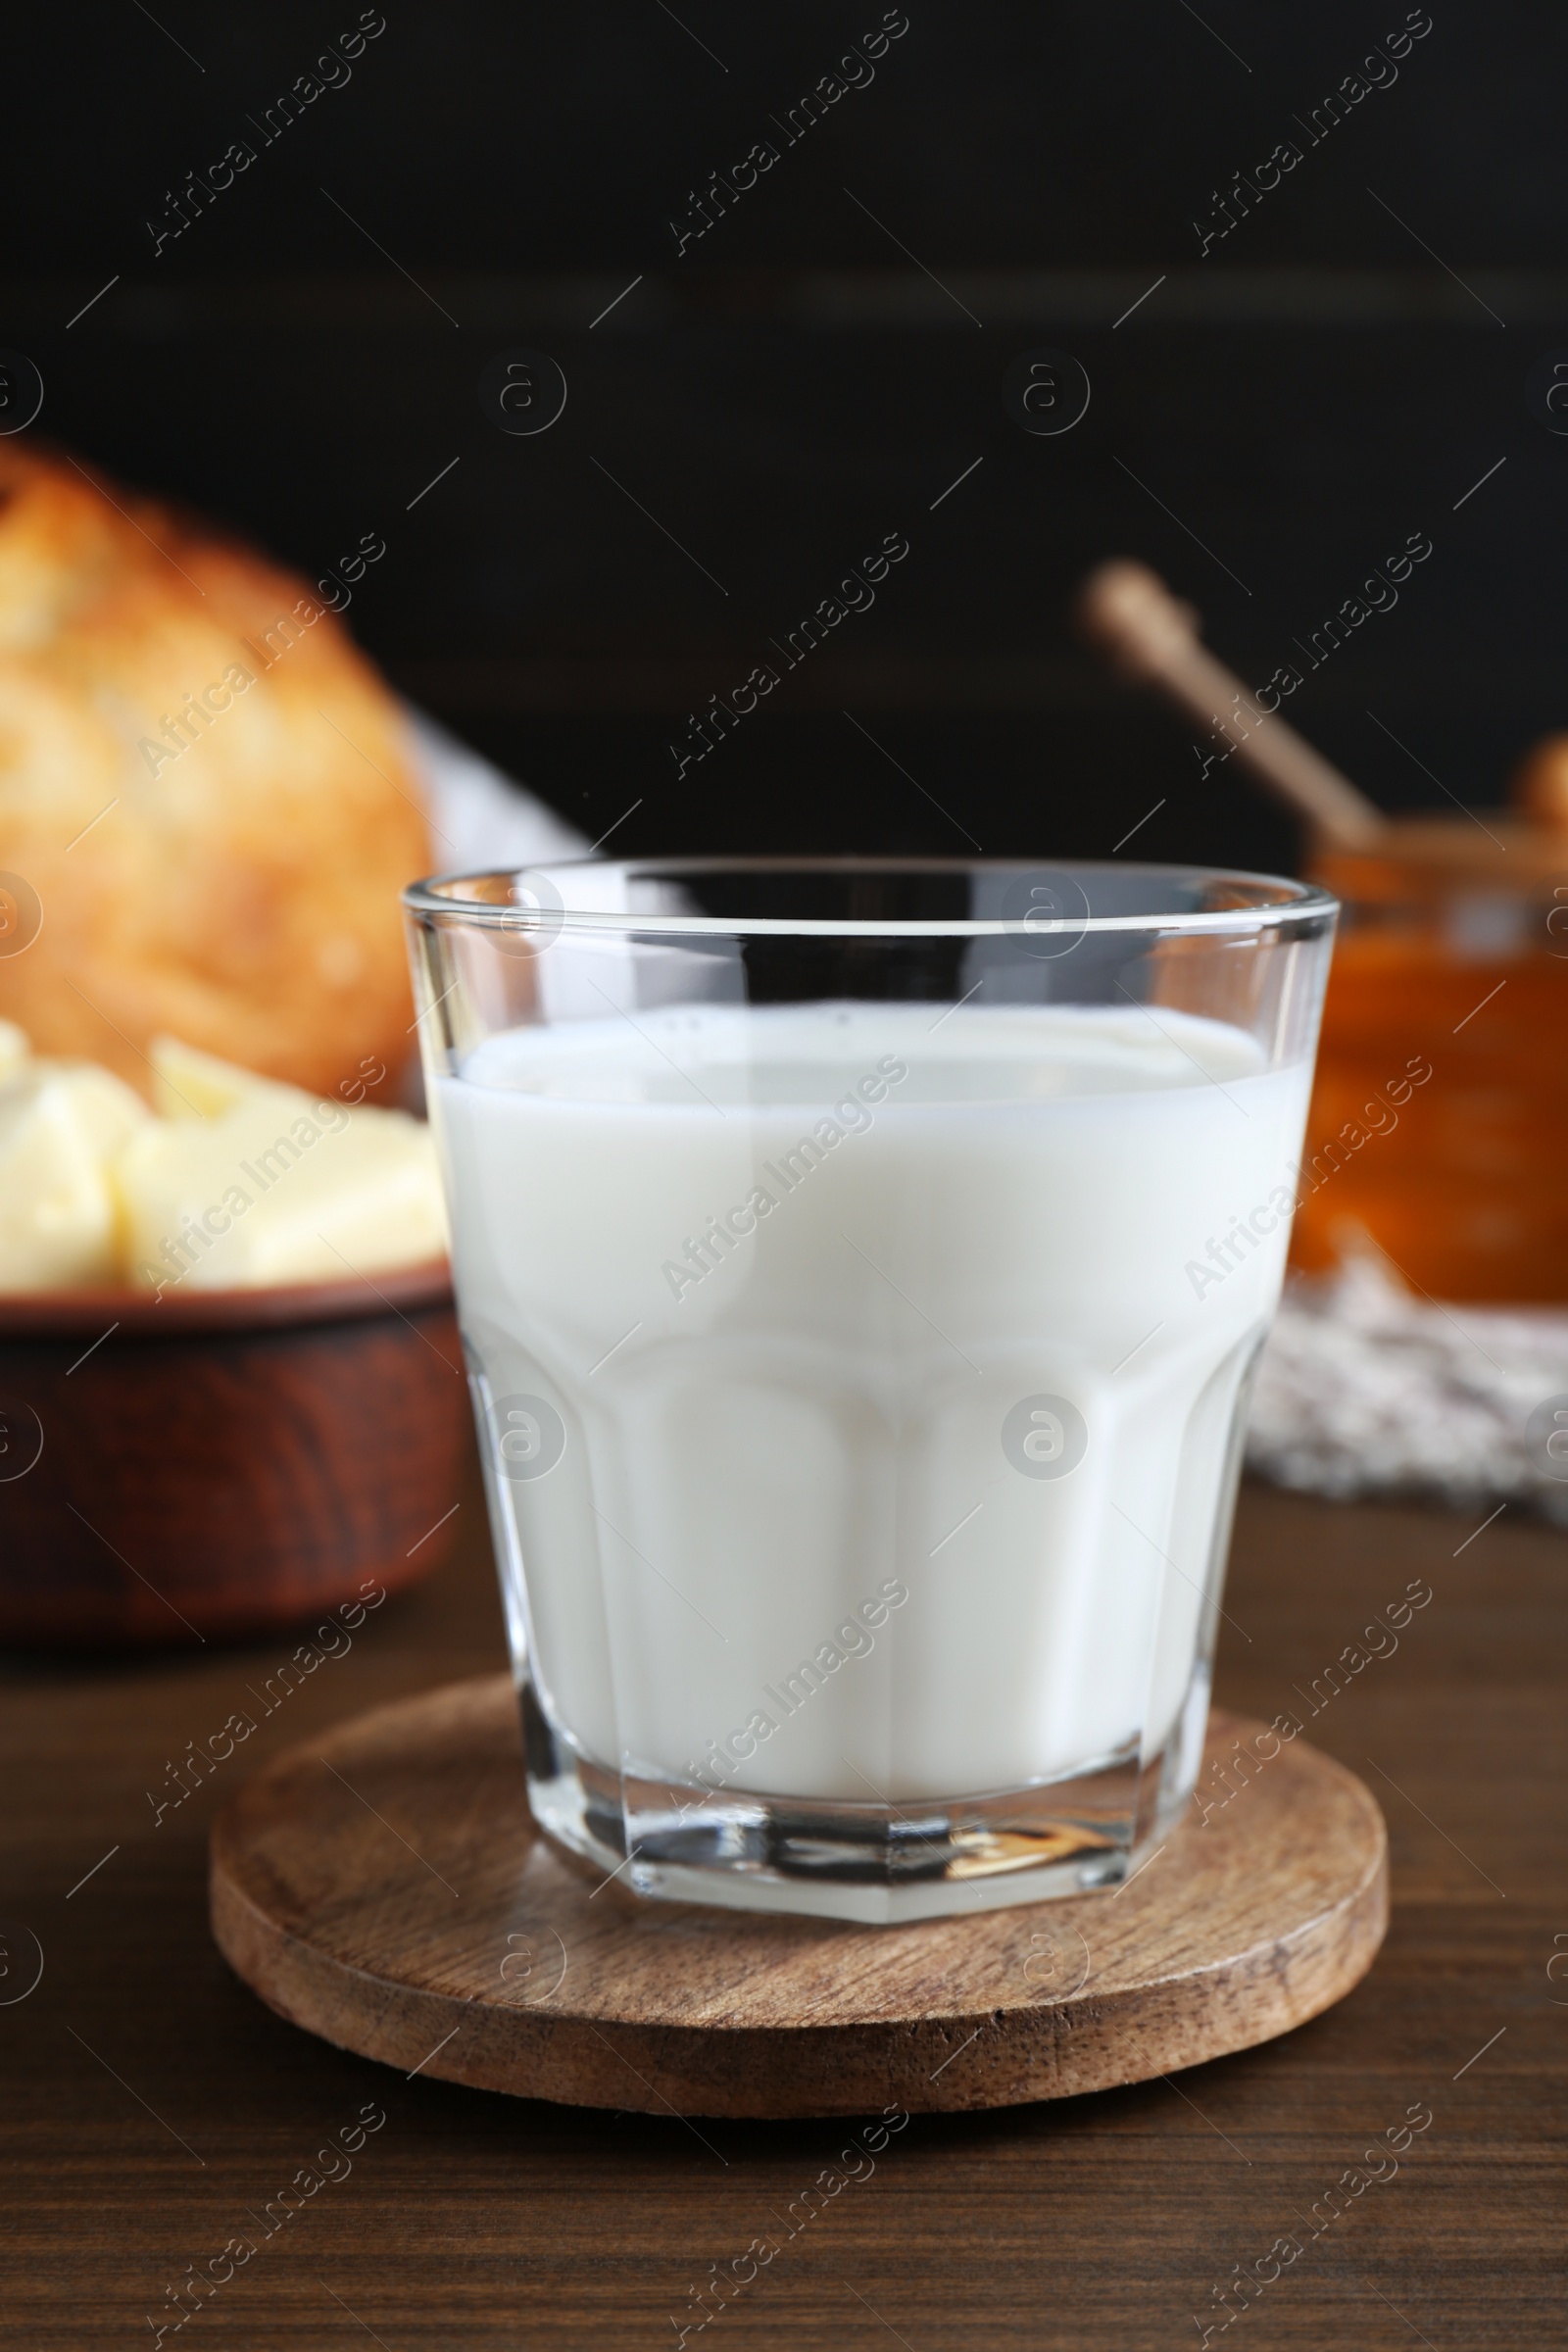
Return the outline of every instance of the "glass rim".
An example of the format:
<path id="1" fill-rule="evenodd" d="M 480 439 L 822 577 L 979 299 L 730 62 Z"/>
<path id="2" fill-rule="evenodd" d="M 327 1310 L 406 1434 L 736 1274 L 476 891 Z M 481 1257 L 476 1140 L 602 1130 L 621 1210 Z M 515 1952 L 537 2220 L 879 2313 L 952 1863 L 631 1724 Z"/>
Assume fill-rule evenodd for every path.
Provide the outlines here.
<path id="1" fill-rule="evenodd" d="M 564 927 L 613 937 L 688 939 L 745 937 L 887 940 L 921 938 L 968 939 L 1155 932 L 1181 935 L 1243 934 L 1304 926 L 1339 912 L 1340 899 L 1318 883 L 1232 868 L 1174 863 L 1069 858 L 1054 862 L 1022 858 L 769 855 L 763 856 L 545 859 L 535 864 L 455 869 L 415 880 L 400 893 L 406 911 L 448 927 L 467 926 L 515 934 Z M 1259 895 L 1235 906 L 1201 909 L 1174 907 L 1114 915 L 878 918 L 690 913 L 571 906 L 560 884 L 575 874 L 615 872 L 655 880 L 793 873 L 822 877 L 867 875 L 1035 876 L 1069 879 L 1102 875 L 1158 877 L 1175 885 L 1217 884 Z M 461 895 L 465 885 L 514 883 L 529 876 L 547 881 L 561 905 L 547 908 Z"/>

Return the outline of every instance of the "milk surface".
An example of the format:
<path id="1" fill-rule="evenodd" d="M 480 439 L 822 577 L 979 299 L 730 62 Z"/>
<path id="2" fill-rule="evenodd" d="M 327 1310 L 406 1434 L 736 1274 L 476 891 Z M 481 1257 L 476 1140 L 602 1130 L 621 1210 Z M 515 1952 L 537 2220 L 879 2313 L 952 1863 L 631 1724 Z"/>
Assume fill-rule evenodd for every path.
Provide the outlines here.
<path id="1" fill-rule="evenodd" d="M 490 1038 L 434 1090 L 466 1345 L 490 1400 L 543 1399 L 564 1444 L 542 1441 L 533 1404 L 514 1406 L 519 1473 L 494 1479 L 493 1496 L 533 1679 L 549 1716 L 589 1758 L 612 1769 L 745 1791 L 894 1804 L 1019 1788 L 1164 1742 L 1191 1681 L 1238 1390 L 1279 1294 L 1309 1077 L 1305 1063 L 1270 1072 L 1250 1035 L 1171 1009 L 856 1004 L 794 1007 L 696 1006 L 515 1030 Z"/>

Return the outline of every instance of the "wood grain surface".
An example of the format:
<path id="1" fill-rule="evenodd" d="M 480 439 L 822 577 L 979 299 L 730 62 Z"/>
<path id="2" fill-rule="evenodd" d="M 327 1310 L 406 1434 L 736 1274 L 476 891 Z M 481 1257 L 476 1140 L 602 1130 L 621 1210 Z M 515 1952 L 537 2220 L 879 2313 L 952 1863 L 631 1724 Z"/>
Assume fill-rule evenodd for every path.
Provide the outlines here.
<path id="1" fill-rule="evenodd" d="M 292 1642 L 99 1665 L 0 1665 L 0 1916 L 7 1930 L 0 1991 L 0 2340 L 35 2352 L 147 2342 L 178 2313 L 165 2289 L 235 2264 L 165 2351 L 205 2341 L 244 2352 L 513 2352 L 519 2344 L 636 2352 L 698 2325 L 692 2287 L 730 2280 L 721 2340 L 742 2352 L 807 2348 L 1137 2352 L 1219 2342 L 1261 2352 L 1568 2348 L 1563 2244 L 1568 2070 L 1568 1713 L 1563 1704 L 1568 1539 L 1508 1509 L 1492 1527 L 1429 1511 L 1335 1507 L 1246 1490 L 1227 1597 L 1220 1695 L 1251 1716 L 1307 1710 L 1329 1665 L 1418 1577 L 1435 1598 L 1308 1721 L 1308 1738 L 1367 1781 L 1389 1821 L 1394 1920 L 1376 1965 L 1348 1997 L 1285 2037 L 1160 2082 L 987 2113 L 918 2115 L 879 2145 L 883 2100 L 843 2122 L 715 2122 L 507 2098 L 346 2054 L 275 2017 L 227 1969 L 206 1925 L 210 1823 L 245 1774 L 366 1709 L 505 1665 L 477 1481 L 457 1490 L 459 1547 L 433 1580 L 378 1608 L 182 1806 L 155 1821 L 147 1790 L 267 1684 Z M 1224 2329 L 1215 2288 L 1251 2273 L 1252 2309 Z M 1392 2159 L 1366 2158 L 1414 2109 L 1434 2120 Z M 1302 2250 L 1286 2265 L 1270 2249 L 1290 2231 Z"/>
<path id="2" fill-rule="evenodd" d="M 212 1901 L 216 1939 L 238 1973 L 285 2018 L 360 2054 L 479 2087 L 596 2106 L 721 2117 L 855 2116 L 892 2101 L 906 2112 L 961 2111 L 1074 2095 L 1182 2070 L 1293 2029 L 1342 1997 L 1369 1967 L 1388 1923 L 1386 1833 L 1364 1785 L 1300 1740 L 1285 1745 L 1262 1723 L 1214 1710 L 1202 1778 L 1207 1786 L 1236 1750 L 1267 1758 L 1205 1822 L 1194 1815 L 1117 1890 L 894 1928 L 644 1901 L 556 1851 L 536 1831 L 527 1808 L 518 1713 L 511 1677 L 498 1674 L 371 1712 L 276 1759 L 231 1797 L 213 1828 Z"/>

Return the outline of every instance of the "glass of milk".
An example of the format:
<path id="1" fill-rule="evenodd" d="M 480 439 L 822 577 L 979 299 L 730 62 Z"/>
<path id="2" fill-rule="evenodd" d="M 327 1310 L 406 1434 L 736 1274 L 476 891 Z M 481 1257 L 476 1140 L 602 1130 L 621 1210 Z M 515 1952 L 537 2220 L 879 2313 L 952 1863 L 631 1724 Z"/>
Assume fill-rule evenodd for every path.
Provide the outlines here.
<path id="1" fill-rule="evenodd" d="M 434 879 L 406 893 L 428 1099 L 444 1164 L 460 1309 L 523 1719 L 531 1807 L 552 1839 L 639 1894 L 881 1922 L 964 1912 L 1120 1884 L 1178 1822 L 1199 1768 L 1249 1382 L 1280 1290 L 1336 904 L 1319 888 L 1254 876 L 1111 864 L 1048 868 L 997 862 L 665 859 Z"/>

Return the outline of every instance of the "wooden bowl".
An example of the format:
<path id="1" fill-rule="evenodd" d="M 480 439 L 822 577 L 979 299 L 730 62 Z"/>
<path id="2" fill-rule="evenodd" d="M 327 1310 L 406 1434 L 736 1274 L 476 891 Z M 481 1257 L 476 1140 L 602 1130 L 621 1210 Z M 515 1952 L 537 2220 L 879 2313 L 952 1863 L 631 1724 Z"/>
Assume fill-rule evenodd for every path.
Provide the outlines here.
<path id="1" fill-rule="evenodd" d="M 173 1647 L 239 1639 L 295 1623 L 371 1591 L 411 1584 L 440 1561 L 452 1530 L 438 1525 L 458 1500 L 469 1408 L 445 1262 L 339 1282 L 163 1298 L 124 1288 L 0 1297 L 0 1644 L 51 1649 Z"/>

